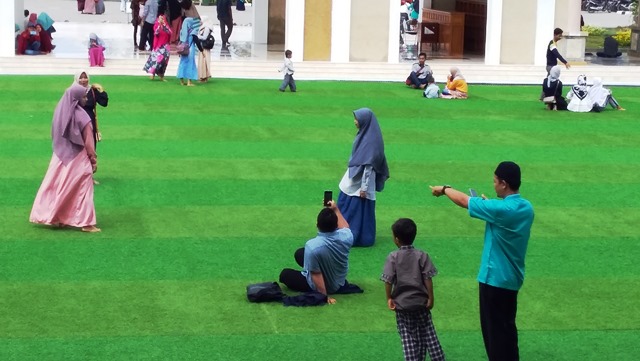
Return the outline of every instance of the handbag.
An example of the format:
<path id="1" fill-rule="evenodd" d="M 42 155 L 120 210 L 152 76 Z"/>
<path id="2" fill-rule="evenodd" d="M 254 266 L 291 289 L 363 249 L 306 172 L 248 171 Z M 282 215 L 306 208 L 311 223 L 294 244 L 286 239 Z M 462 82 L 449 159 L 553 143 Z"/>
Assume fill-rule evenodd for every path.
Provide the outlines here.
<path id="1" fill-rule="evenodd" d="M 254 302 L 258 303 L 263 302 L 282 302 L 285 295 L 277 282 L 265 282 L 263 283 L 252 284 L 247 286 L 247 297 L 250 302 Z"/>
<path id="2" fill-rule="evenodd" d="M 411 86 L 413 83 L 412 79 L 410 74 L 405 81 L 405 83 L 407 86 Z M 417 75 L 420 75 L 422 71 L 424 68 L 424 66 L 423 66 L 417 71 Z"/>
<path id="3" fill-rule="evenodd" d="M 179 55 L 189 55 L 190 51 L 190 48 L 188 43 L 186 42 L 179 42 L 177 46 L 176 45 L 176 50 Z"/>
<path id="4" fill-rule="evenodd" d="M 201 41 L 201 44 L 203 48 L 209 50 L 213 49 L 215 42 L 215 40 L 211 33 L 210 33 L 207 38 Z"/>

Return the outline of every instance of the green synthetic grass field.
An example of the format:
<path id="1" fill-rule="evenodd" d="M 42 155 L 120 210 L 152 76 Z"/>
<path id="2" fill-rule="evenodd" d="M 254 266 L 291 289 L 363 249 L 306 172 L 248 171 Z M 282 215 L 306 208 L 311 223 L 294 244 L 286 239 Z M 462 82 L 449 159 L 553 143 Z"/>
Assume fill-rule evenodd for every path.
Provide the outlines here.
<path id="1" fill-rule="evenodd" d="M 448 360 L 486 360 L 479 325 L 476 275 L 480 260 L 484 225 L 445 199 L 431 197 L 427 185 L 448 183 L 462 190 L 472 187 L 491 196 L 494 167 L 502 160 L 515 160 L 523 169 L 522 195 L 530 200 L 537 211 L 529 247 L 526 279 L 518 300 L 521 360 L 636 361 L 640 336 L 638 243 L 640 148 L 640 88 L 614 88 L 614 94 L 627 111 L 581 114 L 545 111 L 538 99 L 539 86 L 471 86 L 470 100 L 427 100 L 400 83 L 298 82 L 298 94 L 277 92 L 279 81 L 221 80 L 192 88 L 135 77 L 92 77 L 110 93 L 110 107 L 98 110 L 104 141 L 98 145 L 99 166 L 95 199 L 100 234 L 87 234 L 74 230 L 53 230 L 28 223 L 31 205 L 51 157 L 50 128 L 52 111 L 72 77 L 0 77 L 0 82 L 0 360 L 402 360 L 402 353 L 393 313 L 386 309 L 383 283 L 379 279 L 385 256 L 394 249 L 389 228 L 394 219 L 411 216 L 419 225 L 416 246 L 429 251 L 440 273 L 435 279 L 434 321 Z M 355 131 L 352 110 L 364 106 L 374 109 L 383 130 L 391 177 L 377 201 L 378 238 L 375 247 L 351 251 L 349 280 L 365 289 L 365 294 L 337 296 L 337 305 L 311 308 L 286 308 L 277 304 L 250 304 L 245 297 L 246 284 L 277 279 L 280 269 L 295 266 L 292 252 L 315 234 L 315 219 L 325 188 L 338 192 L 337 184 L 344 173 Z"/>

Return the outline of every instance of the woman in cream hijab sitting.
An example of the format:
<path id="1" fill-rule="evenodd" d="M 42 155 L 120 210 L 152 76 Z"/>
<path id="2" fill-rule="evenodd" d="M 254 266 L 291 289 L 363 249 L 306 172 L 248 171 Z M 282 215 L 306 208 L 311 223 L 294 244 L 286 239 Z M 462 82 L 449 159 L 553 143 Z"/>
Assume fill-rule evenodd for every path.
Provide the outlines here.
<path id="1" fill-rule="evenodd" d="M 442 92 L 443 94 L 442 98 L 449 99 L 466 99 L 468 96 L 468 85 L 465 78 L 457 67 L 452 67 L 450 70 L 450 75 L 447 79 L 446 85 Z"/>
<path id="2" fill-rule="evenodd" d="M 593 107 L 592 111 L 599 112 L 605 110 L 607 104 L 611 105 L 612 108 L 619 110 L 624 110 L 612 95 L 612 91 L 609 89 L 603 87 L 601 78 L 593 78 L 593 86 L 589 89 L 589 93 L 588 95 L 591 99 L 593 103 Z"/>

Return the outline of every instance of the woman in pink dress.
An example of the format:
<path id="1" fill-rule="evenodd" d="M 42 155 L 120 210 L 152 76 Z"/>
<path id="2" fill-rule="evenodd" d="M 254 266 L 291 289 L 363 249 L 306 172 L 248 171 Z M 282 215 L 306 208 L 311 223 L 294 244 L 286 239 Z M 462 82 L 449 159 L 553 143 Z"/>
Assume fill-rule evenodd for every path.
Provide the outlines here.
<path id="1" fill-rule="evenodd" d="M 104 57 L 105 44 L 95 33 L 91 33 L 89 42 L 88 51 L 89 55 L 90 67 L 103 67 L 105 58 Z"/>
<path id="2" fill-rule="evenodd" d="M 82 12 L 82 14 L 91 14 L 95 15 L 96 13 L 96 0 L 85 0 L 84 5 Z"/>
<path id="3" fill-rule="evenodd" d="M 46 174 L 36 196 L 30 216 L 30 222 L 61 227 L 68 226 L 79 227 L 85 232 L 100 232 L 96 226 L 96 219 L 94 203 L 94 191 L 93 174 L 97 169 L 97 160 L 95 152 L 91 119 L 82 106 L 86 101 L 87 89 L 78 84 L 73 84 L 68 88 L 56 107 L 53 118 L 52 129 L 53 154 Z"/>
<path id="4" fill-rule="evenodd" d="M 157 19 L 154 25 L 154 33 L 153 48 L 143 68 L 143 70 L 152 75 L 150 77 L 152 81 L 157 74 L 161 81 L 165 81 L 164 75 L 167 68 L 170 56 L 170 46 L 169 44 L 172 32 L 166 19 L 165 15 L 160 15 Z"/>
<path id="5" fill-rule="evenodd" d="M 104 0 L 85 0 L 84 3 L 83 9 L 81 10 L 83 14 L 91 14 L 95 15 L 97 14 L 99 15 L 104 13 L 105 9 Z M 78 5 L 78 9 L 80 9 L 80 5 Z"/>

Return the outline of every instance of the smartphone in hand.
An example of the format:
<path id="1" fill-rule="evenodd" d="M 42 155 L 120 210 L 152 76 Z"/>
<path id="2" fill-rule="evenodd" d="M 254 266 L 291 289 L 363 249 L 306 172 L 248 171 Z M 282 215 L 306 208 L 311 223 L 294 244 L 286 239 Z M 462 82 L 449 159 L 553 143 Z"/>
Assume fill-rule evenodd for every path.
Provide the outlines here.
<path id="1" fill-rule="evenodd" d="M 478 197 L 478 195 L 475 189 L 471 188 L 470 187 L 469 192 L 470 197 Z"/>
<path id="2" fill-rule="evenodd" d="M 325 190 L 324 193 L 324 203 L 323 203 L 325 207 L 327 207 L 329 206 L 329 202 L 334 199 L 333 198 L 332 191 L 330 190 Z"/>

